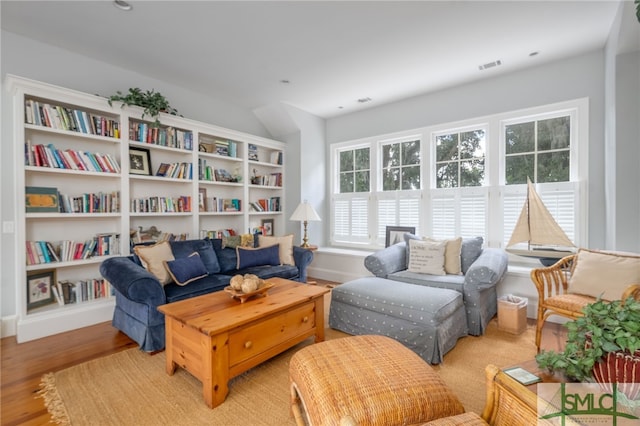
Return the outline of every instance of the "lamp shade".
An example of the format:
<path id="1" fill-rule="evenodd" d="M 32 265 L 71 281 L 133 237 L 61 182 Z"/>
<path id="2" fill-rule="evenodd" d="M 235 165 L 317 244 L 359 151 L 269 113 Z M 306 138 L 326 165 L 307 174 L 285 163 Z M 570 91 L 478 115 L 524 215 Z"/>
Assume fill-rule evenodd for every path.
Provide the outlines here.
<path id="1" fill-rule="evenodd" d="M 321 219 L 317 213 L 311 205 L 305 200 L 305 201 L 299 204 L 292 215 L 290 220 L 297 221 L 321 221 Z"/>

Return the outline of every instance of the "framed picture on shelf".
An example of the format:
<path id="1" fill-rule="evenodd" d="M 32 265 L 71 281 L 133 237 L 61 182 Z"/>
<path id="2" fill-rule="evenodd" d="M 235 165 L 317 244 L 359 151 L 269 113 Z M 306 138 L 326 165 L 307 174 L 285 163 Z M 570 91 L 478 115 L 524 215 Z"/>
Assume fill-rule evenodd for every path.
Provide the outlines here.
<path id="1" fill-rule="evenodd" d="M 404 240 L 403 234 L 408 233 L 415 234 L 415 227 L 397 226 L 387 226 L 386 229 L 385 247 L 388 247 Z"/>
<path id="2" fill-rule="evenodd" d="M 268 236 L 273 236 L 274 234 L 274 220 L 272 219 L 263 219 L 261 220 L 261 224 L 263 231 L 263 235 Z"/>
<path id="3" fill-rule="evenodd" d="M 206 203 L 207 193 L 206 188 L 199 188 L 199 196 L 198 201 L 199 211 L 202 212 L 206 212 L 207 210 Z"/>
<path id="4" fill-rule="evenodd" d="M 130 147 L 129 149 L 130 169 L 129 174 L 145 175 L 151 175 L 151 170 L 150 151 L 144 148 Z"/>
<path id="5" fill-rule="evenodd" d="M 25 205 L 27 213 L 36 213 L 51 212 L 56 213 L 60 212 L 59 207 L 59 202 L 58 189 L 50 187 L 37 187 L 27 186 L 25 189 Z"/>
<path id="6" fill-rule="evenodd" d="M 27 310 L 29 310 L 50 304 L 55 302 L 55 298 L 52 287 L 55 285 L 56 279 L 56 275 L 55 270 L 48 270 L 46 271 L 36 271 L 27 273 Z"/>

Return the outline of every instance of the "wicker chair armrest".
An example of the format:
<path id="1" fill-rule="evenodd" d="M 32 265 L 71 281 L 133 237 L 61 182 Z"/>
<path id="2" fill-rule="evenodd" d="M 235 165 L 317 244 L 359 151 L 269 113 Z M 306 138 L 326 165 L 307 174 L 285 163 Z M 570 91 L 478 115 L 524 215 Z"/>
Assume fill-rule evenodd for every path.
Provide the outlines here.
<path id="1" fill-rule="evenodd" d="M 570 255 L 560 259 L 555 264 L 548 267 L 538 268 L 531 270 L 530 276 L 538 292 L 539 301 L 544 301 L 546 298 L 554 295 L 567 293 L 568 283 L 574 260 L 576 255 Z"/>
<path id="2" fill-rule="evenodd" d="M 633 284 L 628 286 L 625 290 L 622 295 L 621 300 L 625 301 L 627 298 L 632 297 L 637 301 L 640 301 L 640 284 Z"/>

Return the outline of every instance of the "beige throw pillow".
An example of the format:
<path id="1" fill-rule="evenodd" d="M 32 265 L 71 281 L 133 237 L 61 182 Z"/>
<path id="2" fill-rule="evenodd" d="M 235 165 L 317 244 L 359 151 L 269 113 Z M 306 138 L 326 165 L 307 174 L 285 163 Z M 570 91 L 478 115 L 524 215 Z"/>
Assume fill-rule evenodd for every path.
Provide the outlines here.
<path id="1" fill-rule="evenodd" d="M 629 285 L 640 283 L 640 255 L 624 255 L 619 253 L 603 252 L 581 249 L 577 254 L 568 288 L 569 292 L 587 295 L 611 301 L 620 299 L 624 291 Z"/>
<path id="2" fill-rule="evenodd" d="M 259 243 L 259 247 L 268 247 L 276 244 L 280 244 L 279 249 L 280 260 L 281 264 L 290 265 L 295 265 L 293 254 L 293 234 L 289 234 L 287 235 L 278 237 L 258 235 Z"/>
<path id="3" fill-rule="evenodd" d="M 408 271 L 418 273 L 437 275 L 445 275 L 444 265 L 445 259 L 445 255 L 446 241 L 435 242 L 431 241 L 410 240 L 410 254 Z"/>
<path id="4" fill-rule="evenodd" d="M 444 267 L 446 274 L 462 275 L 461 264 L 461 257 L 462 237 L 455 238 L 453 239 L 439 240 L 428 237 L 423 237 L 423 240 L 433 242 L 446 241 L 445 256 L 445 260 Z"/>
<path id="5" fill-rule="evenodd" d="M 162 285 L 169 284 L 172 280 L 171 276 L 165 267 L 163 262 L 175 260 L 170 245 L 168 241 L 164 241 L 150 246 L 135 246 L 134 250 L 136 254 L 140 259 L 143 266 L 159 280 Z"/>

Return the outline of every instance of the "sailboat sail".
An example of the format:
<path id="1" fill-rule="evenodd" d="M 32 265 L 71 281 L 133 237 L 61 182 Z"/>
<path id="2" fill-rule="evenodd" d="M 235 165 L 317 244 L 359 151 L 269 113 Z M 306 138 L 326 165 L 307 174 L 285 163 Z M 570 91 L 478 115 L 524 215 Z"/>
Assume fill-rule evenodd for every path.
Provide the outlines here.
<path id="1" fill-rule="evenodd" d="M 558 257 L 531 250 L 531 245 L 550 246 L 575 247 L 573 243 L 555 220 L 544 204 L 535 190 L 531 181 L 527 178 L 527 198 L 523 207 L 508 244 L 507 249 L 515 254 L 535 256 Z M 529 246 L 529 250 L 508 249 L 516 244 L 526 242 Z M 561 251 L 559 255 L 567 251 Z"/>

